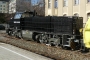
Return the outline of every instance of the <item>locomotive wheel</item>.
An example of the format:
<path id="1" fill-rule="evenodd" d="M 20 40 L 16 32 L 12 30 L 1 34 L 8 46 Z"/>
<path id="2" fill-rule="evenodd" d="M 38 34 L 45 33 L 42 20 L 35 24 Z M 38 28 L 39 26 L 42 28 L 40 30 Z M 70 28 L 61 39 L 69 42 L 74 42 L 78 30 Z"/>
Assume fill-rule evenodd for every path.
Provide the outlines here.
<path id="1" fill-rule="evenodd" d="M 35 32 L 32 34 L 32 39 L 35 41 L 37 41 L 36 36 L 39 34 Z"/>
<path id="2" fill-rule="evenodd" d="M 40 34 L 39 36 L 38 34 L 37 41 L 39 43 L 46 43 L 47 45 L 48 41 L 48 37 L 49 36 L 45 35 Z"/>
<path id="3" fill-rule="evenodd" d="M 50 45 L 53 46 L 58 47 L 60 44 L 60 38 L 57 36 L 55 36 L 48 39 Z"/>
<path id="4" fill-rule="evenodd" d="M 21 40 L 22 36 L 22 32 L 20 31 L 16 32 L 15 31 L 15 36 L 16 38 L 20 38 Z"/>
<path id="5" fill-rule="evenodd" d="M 11 35 L 11 31 L 8 31 L 8 35 Z"/>
<path id="6" fill-rule="evenodd" d="M 12 30 L 11 32 L 8 28 L 7 32 L 9 36 L 10 35 L 11 37 L 12 33 Z"/>
<path id="7" fill-rule="evenodd" d="M 40 36 L 37 36 L 37 43 L 41 43 L 40 42 L 39 39 L 40 41 Z"/>
<path id="8" fill-rule="evenodd" d="M 70 46 L 72 50 L 76 50 L 76 45 L 74 41 L 75 40 L 71 40 L 70 42 Z"/>
<path id="9" fill-rule="evenodd" d="M 18 38 L 20 38 L 21 40 L 22 36 L 22 32 L 20 32 L 22 31 L 18 32 Z"/>

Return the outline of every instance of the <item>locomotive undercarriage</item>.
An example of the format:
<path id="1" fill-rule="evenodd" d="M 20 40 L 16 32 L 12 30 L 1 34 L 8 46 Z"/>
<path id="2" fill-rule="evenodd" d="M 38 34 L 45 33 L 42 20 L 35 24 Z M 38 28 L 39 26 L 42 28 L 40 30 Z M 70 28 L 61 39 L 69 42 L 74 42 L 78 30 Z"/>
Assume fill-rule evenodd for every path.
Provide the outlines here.
<path id="1" fill-rule="evenodd" d="M 89 51 L 85 46 L 83 43 L 83 41 L 81 37 L 82 36 L 70 35 L 65 35 L 67 34 L 61 35 L 57 35 L 44 33 L 38 33 L 34 32 L 32 36 L 33 38 L 34 36 L 35 41 L 37 41 L 39 43 L 43 43 L 50 46 L 62 47 L 64 49 L 77 50 L 81 50 L 83 52 L 88 52 Z"/>
<path id="2" fill-rule="evenodd" d="M 63 35 L 50 34 L 46 33 L 41 33 L 33 32 L 26 30 L 21 30 L 17 29 L 19 30 L 12 29 L 8 29 L 7 31 L 8 35 L 17 37 L 18 38 L 23 38 L 24 40 L 24 38 L 29 40 L 33 39 L 35 41 L 39 43 L 43 43 L 50 46 L 55 46 L 58 47 L 56 46 L 61 47 L 64 49 L 68 49 L 75 50 L 87 51 L 88 49 L 84 47 L 83 41 L 80 36 L 72 35 L 63 34 Z"/>
<path id="3" fill-rule="evenodd" d="M 82 45 L 80 36 L 70 35 L 65 35 L 67 34 L 61 35 L 51 34 L 45 33 L 41 33 L 33 32 L 25 30 L 23 32 L 22 30 L 22 37 L 24 38 L 28 38 L 28 39 L 32 38 L 33 40 L 38 42 L 39 43 L 43 43 L 47 45 L 48 44 L 51 46 L 61 46 L 61 47 L 66 49 L 67 48 L 71 48 L 73 50 L 80 49 Z M 16 33 L 21 33 L 20 31 Z M 19 34 L 17 35 L 19 38 Z M 20 34 L 20 36 L 21 36 L 21 35 Z"/>
<path id="4" fill-rule="evenodd" d="M 15 29 L 11 28 L 13 29 L 7 29 L 6 31 L 8 35 L 17 37 L 18 38 L 22 38 L 22 31 L 19 29 Z"/>
<path id="5" fill-rule="evenodd" d="M 73 38 L 72 36 L 66 35 L 55 35 L 49 34 L 51 35 L 47 34 L 49 35 L 45 34 L 47 35 L 44 34 L 40 34 L 37 40 L 41 41 L 40 42 L 40 43 L 44 43 L 49 44 L 52 46 L 61 46 L 63 48 L 68 49 L 66 48 L 71 48 L 73 50 L 80 49 L 81 43 L 80 44 L 80 39 Z"/>

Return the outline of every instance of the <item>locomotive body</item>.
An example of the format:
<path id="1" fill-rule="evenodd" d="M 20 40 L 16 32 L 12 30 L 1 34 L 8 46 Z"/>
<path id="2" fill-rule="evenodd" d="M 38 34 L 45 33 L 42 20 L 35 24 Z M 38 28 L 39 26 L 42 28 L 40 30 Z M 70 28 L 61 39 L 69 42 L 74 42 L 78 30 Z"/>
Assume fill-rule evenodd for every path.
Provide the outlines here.
<path id="1" fill-rule="evenodd" d="M 49 16 L 43 17 L 35 16 L 33 17 L 27 17 L 23 19 L 21 19 L 21 26 L 22 30 L 28 30 L 28 33 L 30 31 L 34 32 L 31 34 L 33 35 L 32 38 L 34 40 L 41 43 L 49 43 L 51 45 L 59 45 L 63 47 L 72 47 L 72 49 L 76 49 L 78 45 L 79 48 L 81 43 L 82 44 L 81 42 L 80 42 L 82 38 L 80 34 L 79 29 L 83 27 L 83 18 L 81 17 L 66 17 L 58 16 L 60 17 L 53 16 Z M 26 34 L 28 34 L 27 32 Z M 72 45 L 73 43 L 73 47 Z"/>
<path id="2" fill-rule="evenodd" d="M 14 19 L 10 20 L 11 22 L 10 24 L 9 22 L 10 28 L 7 29 L 7 33 L 10 35 L 13 35 L 20 38 L 34 39 L 32 40 L 36 41 L 40 43 L 43 43 L 57 46 L 61 46 L 63 48 L 70 48 L 75 50 L 76 49 L 81 49 L 79 48 L 84 47 L 84 45 L 82 41 L 83 38 L 82 37 L 81 33 L 79 31 L 82 27 L 83 29 L 83 18 L 81 17 L 67 16 L 69 17 L 57 16 L 59 17 L 55 16 L 45 16 L 47 17 L 41 16 L 43 17 L 39 16 L 35 16 L 35 12 L 26 12 L 28 13 L 23 13 L 21 14 L 19 19 Z"/>

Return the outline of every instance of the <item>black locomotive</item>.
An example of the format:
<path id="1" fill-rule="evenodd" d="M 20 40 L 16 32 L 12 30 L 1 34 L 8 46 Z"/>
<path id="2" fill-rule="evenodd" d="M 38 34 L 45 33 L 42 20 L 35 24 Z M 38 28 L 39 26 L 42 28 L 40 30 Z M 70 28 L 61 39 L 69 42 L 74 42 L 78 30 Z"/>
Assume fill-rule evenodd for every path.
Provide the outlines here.
<path id="1" fill-rule="evenodd" d="M 67 16 L 68 17 L 60 16 L 39 16 L 35 14 L 37 13 L 33 12 L 26 12 L 22 13 L 16 13 L 14 17 L 8 22 L 8 27 L 7 31 L 8 35 L 16 36 L 17 37 L 21 38 L 34 39 L 32 40 L 36 41 L 40 43 L 43 43 L 57 46 L 61 46 L 63 48 L 70 48 L 76 50 L 74 49 L 79 49 L 83 47 L 84 48 L 83 40 L 82 35 L 79 31 L 82 27 L 83 29 L 83 18 L 81 17 Z"/>

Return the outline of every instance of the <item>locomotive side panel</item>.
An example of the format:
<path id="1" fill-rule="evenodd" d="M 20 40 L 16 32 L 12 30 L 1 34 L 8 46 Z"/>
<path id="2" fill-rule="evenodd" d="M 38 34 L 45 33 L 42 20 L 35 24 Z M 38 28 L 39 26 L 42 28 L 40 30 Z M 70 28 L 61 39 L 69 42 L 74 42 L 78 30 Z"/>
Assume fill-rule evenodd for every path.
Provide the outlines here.
<path id="1" fill-rule="evenodd" d="M 52 32 L 56 33 L 63 34 L 68 34 L 73 35 L 74 34 L 75 35 L 80 34 L 79 31 L 79 29 L 83 28 L 83 18 L 81 17 L 52 17 L 52 21 L 51 19 L 52 23 L 51 21 L 52 25 L 54 25 L 53 29 L 55 30 Z"/>
<path id="2" fill-rule="evenodd" d="M 27 30 L 39 32 L 50 32 L 50 17 L 29 17 L 21 19 L 21 27 L 23 30 Z"/>
<path id="3" fill-rule="evenodd" d="M 48 16 L 50 17 L 30 17 L 22 19 L 21 18 L 21 23 L 22 29 L 27 30 L 41 32 L 45 32 L 55 34 L 68 34 L 69 35 L 78 34 L 77 31 L 79 32 L 79 29 L 83 27 L 83 19 L 75 17 L 56 17 L 52 16 L 54 17 Z"/>
<path id="4" fill-rule="evenodd" d="M 34 17 L 32 20 L 32 26 L 34 31 L 45 32 L 49 32 L 50 34 L 50 17 Z"/>
<path id="5" fill-rule="evenodd" d="M 29 17 L 24 17 L 26 18 L 21 18 L 20 20 L 21 24 L 20 22 L 21 28 L 23 30 L 31 30 L 32 28 L 32 17 L 27 18 Z"/>
<path id="6" fill-rule="evenodd" d="M 72 32 L 72 22 L 73 22 L 72 18 L 64 17 L 52 17 L 51 23 L 51 27 L 53 24 L 53 31 L 52 32 L 56 34 L 70 34 L 71 36 Z"/>

